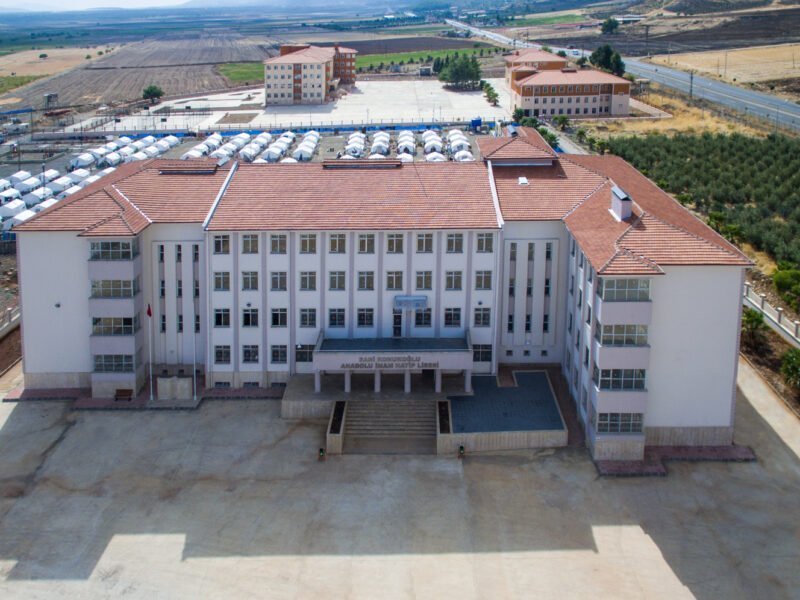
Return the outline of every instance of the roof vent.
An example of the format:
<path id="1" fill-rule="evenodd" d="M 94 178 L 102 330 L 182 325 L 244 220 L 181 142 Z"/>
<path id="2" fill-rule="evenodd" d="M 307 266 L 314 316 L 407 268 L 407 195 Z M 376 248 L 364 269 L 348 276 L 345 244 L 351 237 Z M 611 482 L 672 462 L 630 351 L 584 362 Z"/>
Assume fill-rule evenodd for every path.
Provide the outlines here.
<path id="1" fill-rule="evenodd" d="M 527 177 L 521 176 L 518 179 L 519 186 L 520 185 L 528 185 L 529 183 Z"/>
<path id="2" fill-rule="evenodd" d="M 632 211 L 632 200 L 622 189 L 615 185 L 612 187 L 611 201 L 611 205 L 610 209 L 615 218 L 619 221 L 624 221 L 631 217 Z"/>

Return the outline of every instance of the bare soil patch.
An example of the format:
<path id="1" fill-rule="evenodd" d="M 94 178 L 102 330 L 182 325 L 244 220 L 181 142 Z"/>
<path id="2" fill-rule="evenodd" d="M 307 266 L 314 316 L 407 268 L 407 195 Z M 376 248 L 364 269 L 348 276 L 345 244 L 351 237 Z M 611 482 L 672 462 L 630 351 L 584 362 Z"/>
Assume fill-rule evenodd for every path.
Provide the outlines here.
<path id="1" fill-rule="evenodd" d="M 22 355 L 21 342 L 21 332 L 19 326 L 0 341 L 0 373 L 5 371 L 20 359 Z"/>
<path id="2" fill-rule="evenodd" d="M 800 393 L 786 384 L 780 372 L 782 356 L 793 347 L 786 342 L 776 333 L 769 329 L 764 333 L 764 343 L 757 348 L 752 348 L 742 343 L 741 352 L 795 413 L 800 417 Z"/>
<path id="3" fill-rule="evenodd" d="M 362 55 L 421 51 L 430 50 L 440 50 L 482 47 L 490 46 L 485 43 L 463 38 L 450 38 L 425 36 L 405 37 L 347 41 L 347 47 L 357 50 Z M 333 46 L 335 42 L 323 42 L 316 45 L 323 46 Z"/>
<path id="4" fill-rule="evenodd" d="M 17 52 L 0 57 L 0 76 L 9 76 L 12 72 L 18 75 L 28 75 L 39 76 L 56 74 L 87 63 L 85 56 L 89 54 L 95 57 L 98 50 L 105 51 L 105 46 L 95 48 L 75 48 L 32 50 Z M 48 54 L 46 59 L 39 59 L 40 54 Z"/>
<path id="5" fill-rule="evenodd" d="M 217 121 L 216 124 L 247 124 L 261 113 L 255 112 L 234 112 L 232 113 L 228 113 Z"/>

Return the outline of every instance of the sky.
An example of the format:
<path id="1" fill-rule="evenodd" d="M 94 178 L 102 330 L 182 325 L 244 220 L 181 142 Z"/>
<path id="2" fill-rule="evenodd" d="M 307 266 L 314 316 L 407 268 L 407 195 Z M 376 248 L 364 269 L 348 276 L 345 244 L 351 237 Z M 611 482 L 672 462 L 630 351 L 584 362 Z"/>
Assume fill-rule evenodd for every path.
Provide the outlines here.
<path id="1" fill-rule="evenodd" d="M 187 0 L 71 0 L 66 3 L 60 2 L 57 0 L 31 0 L 33 1 L 24 3 L 24 6 L 32 10 L 78 10 L 90 8 L 144 8 L 156 6 L 172 6 L 184 3 Z M 17 0 L 0 0 L 0 8 L 22 8 L 21 3 Z"/>

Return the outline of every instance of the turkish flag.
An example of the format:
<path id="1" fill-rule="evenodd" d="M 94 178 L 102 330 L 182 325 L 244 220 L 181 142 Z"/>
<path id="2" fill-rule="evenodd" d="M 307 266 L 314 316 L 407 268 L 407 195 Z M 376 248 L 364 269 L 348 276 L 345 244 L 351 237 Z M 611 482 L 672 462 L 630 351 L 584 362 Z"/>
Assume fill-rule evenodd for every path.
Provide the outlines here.
<path id="1" fill-rule="evenodd" d="M 147 316 L 151 318 L 152 316 L 152 312 L 150 304 L 148 304 L 147 309 Z"/>

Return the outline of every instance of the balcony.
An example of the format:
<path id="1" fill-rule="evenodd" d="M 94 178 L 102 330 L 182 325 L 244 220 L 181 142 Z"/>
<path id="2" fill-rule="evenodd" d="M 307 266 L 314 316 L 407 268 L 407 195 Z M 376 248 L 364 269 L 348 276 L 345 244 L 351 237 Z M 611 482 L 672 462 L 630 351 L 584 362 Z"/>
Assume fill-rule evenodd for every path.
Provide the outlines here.
<path id="1" fill-rule="evenodd" d="M 90 280 L 113 280 L 126 279 L 130 280 L 135 279 L 136 275 L 140 274 L 142 269 L 142 259 L 140 254 L 136 254 L 132 259 L 126 260 L 112 260 L 90 259 L 88 262 L 88 272 Z"/>
<path id="2" fill-rule="evenodd" d="M 90 336 L 90 350 L 92 355 L 111 354 L 121 354 L 136 355 L 137 351 L 142 347 L 143 341 L 143 334 L 141 328 L 131 335 L 114 335 L 110 336 L 98 335 L 94 335 Z"/>
<path id="3" fill-rule="evenodd" d="M 596 412 L 611 413 L 617 412 L 624 413 L 646 413 L 648 394 L 647 390 L 600 390 L 594 382 L 591 387 L 590 396 Z"/>
<path id="4" fill-rule="evenodd" d="M 649 367 L 650 345 L 645 345 L 635 346 L 631 345 L 627 346 L 623 345 L 619 346 L 601 344 L 597 339 L 593 339 L 592 343 L 593 347 L 593 353 L 597 366 L 601 369 L 628 368 L 637 369 L 646 369 Z"/>
<path id="5" fill-rule="evenodd" d="M 595 296 L 594 305 L 595 316 L 598 321 L 605 324 L 631 324 L 650 325 L 652 318 L 652 301 L 614 301 L 604 300 L 598 295 Z"/>
<path id="6" fill-rule="evenodd" d="M 141 303 L 141 293 L 137 293 L 134 297 L 111 298 L 103 297 L 90 297 L 88 301 L 89 313 L 92 317 L 129 317 L 140 311 Z"/>

